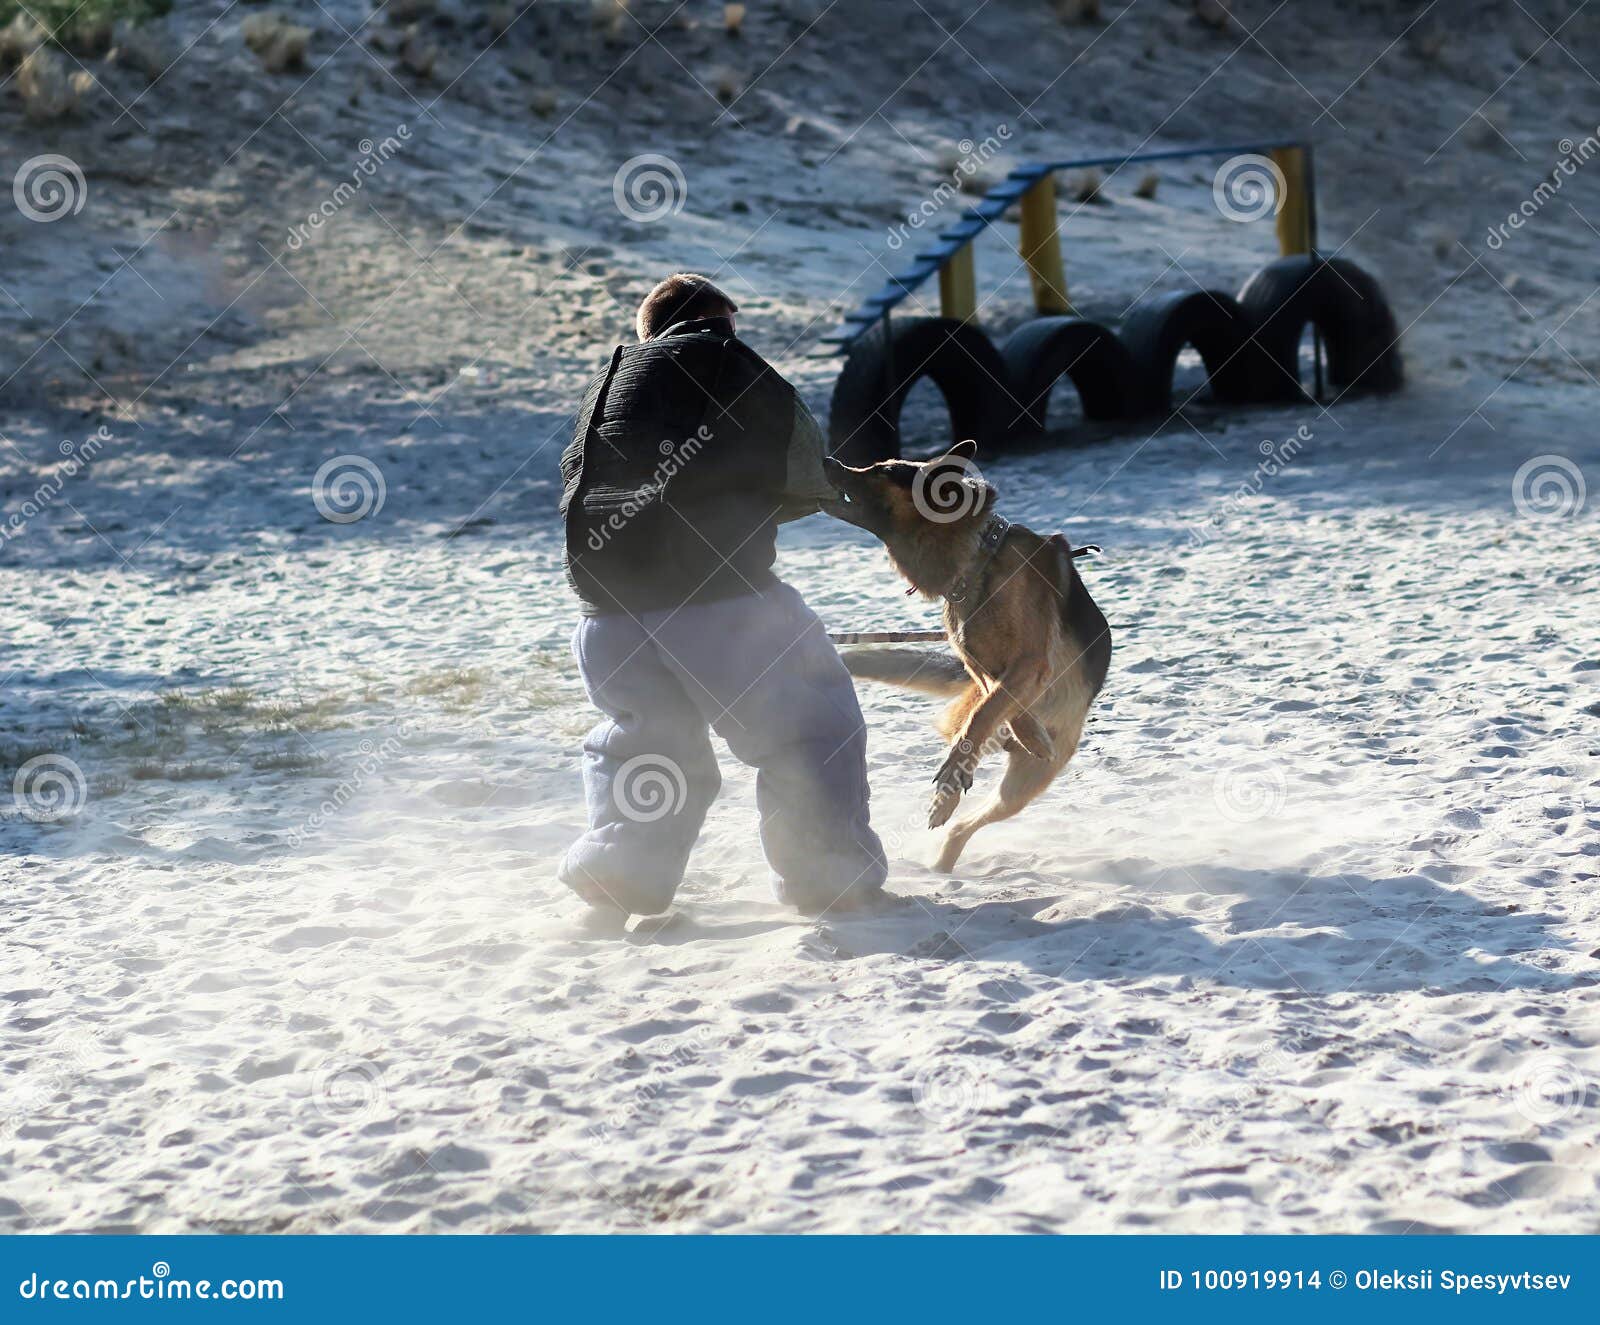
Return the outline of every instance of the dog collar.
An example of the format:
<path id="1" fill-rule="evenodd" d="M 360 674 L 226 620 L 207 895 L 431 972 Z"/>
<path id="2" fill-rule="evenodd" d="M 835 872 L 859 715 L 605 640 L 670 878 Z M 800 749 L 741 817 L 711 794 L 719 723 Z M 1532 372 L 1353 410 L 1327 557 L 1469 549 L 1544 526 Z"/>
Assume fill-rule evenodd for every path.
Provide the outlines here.
<path id="1" fill-rule="evenodd" d="M 977 561 L 945 592 L 944 597 L 951 602 L 961 602 L 967 595 L 971 582 L 979 577 L 998 551 L 1011 526 L 1011 522 L 998 514 L 993 514 L 980 534 Z"/>

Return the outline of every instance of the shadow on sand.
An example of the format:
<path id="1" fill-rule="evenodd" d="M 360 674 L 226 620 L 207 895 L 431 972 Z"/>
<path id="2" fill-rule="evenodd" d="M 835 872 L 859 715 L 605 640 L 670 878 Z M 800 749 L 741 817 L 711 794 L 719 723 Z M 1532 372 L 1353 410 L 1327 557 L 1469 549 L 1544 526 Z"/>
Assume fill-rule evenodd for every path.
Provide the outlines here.
<path id="1" fill-rule="evenodd" d="M 1161 889 L 1152 887 L 1146 899 L 1109 903 L 1088 888 L 1065 895 L 966 904 L 908 897 L 879 913 L 826 916 L 808 944 L 819 957 L 843 961 L 875 954 L 893 954 L 924 960 L 1014 964 L 1063 980 L 1141 980 L 1161 977 L 1318 995 L 1420 991 L 1443 993 L 1511 989 L 1558 991 L 1600 983 L 1600 976 L 1544 970 L 1532 958 L 1572 952 L 1551 914 L 1510 910 L 1416 875 L 1380 879 L 1196 865 L 1185 872 L 1202 890 L 1231 899 L 1224 924 L 1161 909 Z"/>

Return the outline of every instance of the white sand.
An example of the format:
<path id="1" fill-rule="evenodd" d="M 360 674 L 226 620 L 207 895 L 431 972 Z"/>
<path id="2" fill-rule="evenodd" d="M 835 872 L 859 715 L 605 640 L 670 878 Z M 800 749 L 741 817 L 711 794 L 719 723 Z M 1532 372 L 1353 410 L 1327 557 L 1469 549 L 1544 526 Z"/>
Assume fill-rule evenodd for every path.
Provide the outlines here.
<path id="1" fill-rule="evenodd" d="M 1600 646 L 1594 502 L 1563 518 L 1517 510 L 1513 477 L 1528 458 L 1553 453 L 1600 477 L 1584 339 L 1592 265 L 1561 203 L 1515 258 L 1531 270 L 1527 325 L 1466 253 L 1407 266 L 1399 241 L 1442 207 L 1328 162 L 1326 232 L 1340 241 L 1364 225 L 1404 323 L 1413 382 L 1401 397 L 1319 408 L 1210 412 L 1087 447 L 987 461 L 1008 516 L 1107 547 L 1086 578 L 1118 631 L 1111 676 L 1073 770 L 1019 820 L 983 831 L 952 879 L 925 870 L 924 802 L 938 753 L 929 700 L 865 690 L 877 822 L 894 855 L 892 912 L 806 922 L 771 902 L 755 838 L 752 778 L 733 763 L 672 918 L 617 939 L 578 938 L 553 866 L 581 823 L 575 744 L 590 720 L 564 647 L 574 614 L 559 577 L 553 460 L 574 391 L 652 272 L 736 248 L 755 343 L 774 350 L 839 301 L 887 219 L 798 211 L 794 153 L 827 154 L 780 131 L 800 75 L 781 69 L 747 109 L 780 121 L 765 153 L 728 128 L 701 142 L 576 118 L 520 187 L 384 305 L 416 257 L 357 203 L 289 265 L 324 311 L 274 268 L 237 304 L 238 330 L 173 358 L 265 265 L 244 229 L 288 226 L 330 170 L 253 156 L 154 187 L 101 176 L 81 218 L 15 231 L 14 295 L 52 326 L 96 285 L 111 241 L 130 251 L 181 201 L 212 222 L 151 244 L 144 304 L 130 270 L 8 386 L 0 514 L 16 512 L 62 453 L 106 418 L 114 441 L 0 552 L 0 725 L 8 756 L 66 755 L 87 779 L 78 812 L 51 823 L 0 817 L 0 1228 L 37 1231 L 1595 1231 L 1600 905 Z M 1184 267 L 1236 286 L 1270 240 L 1217 219 L 1205 180 L 1174 171 L 1157 197 L 1079 218 L 1083 300 L 1114 313 L 1181 252 Z M 450 97 L 374 187 L 374 201 L 423 253 L 443 242 L 494 173 L 536 147 L 521 129 Z M 925 624 L 865 537 L 819 519 L 784 531 L 781 568 L 831 624 Z M 1197 39 L 1158 70 L 1137 53 L 1171 26 L 1163 4 L 1102 38 L 1130 83 L 1106 109 L 1124 128 L 1072 125 L 1073 92 L 1025 137 L 1050 148 L 1136 142 L 1161 118 L 1135 102 L 1175 78 L 1187 92 L 1221 58 Z M 915 200 L 930 171 L 876 121 L 820 177 L 841 197 Z M 612 220 L 609 177 L 624 154 L 671 150 L 692 180 L 684 215 L 651 228 Z M 351 525 L 322 520 L 309 491 L 319 464 L 348 451 L 380 466 L 383 509 Z M 396 87 L 370 93 L 359 123 L 315 77 L 300 94 L 301 128 L 330 154 L 406 111 Z M 217 162 L 250 130 L 230 109 L 209 124 L 179 74 L 140 104 L 158 141 L 187 115 Z M 1199 550 L 1189 533 L 1302 425 L 1312 440 Z M 1383 123 L 1385 83 L 1422 76 L 1402 53 L 1336 107 L 1348 140 Z M 1314 84 L 1326 102 L 1384 48 L 1383 25 L 1359 29 Z M 818 119 L 865 117 L 845 42 Z M 1460 141 L 1438 163 L 1466 191 L 1504 149 Z M 1483 94 L 1433 69 L 1442 138 Z M 1259 120 L 1272 61 L 1246 51 L 1226 91 L 1254 95 Z M 187 57 L 218 80 L 237 44 L 233 19 Z M 103 343 L 106 401 L 55 353 Z M 758 72 L 790 39 L 751 24 L 745 56 Z M 781 358 L 823 405 L 831 369 L 797 354 Z M 599 229 L 606 247 L 563 276 L 562 244 L 582 249 Z M 1526 104 L 1563 76 L 1547 64 L 1529 71 Z M 962 131 L 916 97 L 902 117 Z M 1167 138 L 1205 131 L 1199 98 Z M 961 86 L 1012 110 L 977 69 Z M 995 307 L 1021 312 L 1015 276 Z M 1508 205 L 1539 177 L 1522 166 Z"/>

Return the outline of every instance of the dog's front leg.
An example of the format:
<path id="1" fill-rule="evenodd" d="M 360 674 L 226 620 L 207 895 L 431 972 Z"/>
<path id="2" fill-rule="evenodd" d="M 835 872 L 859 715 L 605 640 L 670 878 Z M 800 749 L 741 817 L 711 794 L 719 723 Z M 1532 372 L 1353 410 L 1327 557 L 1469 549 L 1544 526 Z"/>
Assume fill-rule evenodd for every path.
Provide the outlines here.
<path id="1" fill-rule="evenodd" d="M 954 740 L 934 779 L 935 793 L 930 807 L 929 828 L 938 828 L 948 820 L 964 792 L 972 787 L 974 771 L 998 729 L 1013 714 L 1023 709 L 1036 698 L 1048 673 L 1048 667 L 1026 664 L 1008 668 L 990 692 L 973 710 Z"/>

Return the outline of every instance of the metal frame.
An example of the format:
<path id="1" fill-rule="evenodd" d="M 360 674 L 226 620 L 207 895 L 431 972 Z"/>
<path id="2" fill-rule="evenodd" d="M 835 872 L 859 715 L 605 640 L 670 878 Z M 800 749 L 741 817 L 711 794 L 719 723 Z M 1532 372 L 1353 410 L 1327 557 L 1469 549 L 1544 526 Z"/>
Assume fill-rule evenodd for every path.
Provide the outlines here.
<path id="1" fill-rule="evenodd" d="M 1262 155 L 1291 149 L 1302 153 L 1307 252 L 1314 258 L 1318 250 L 1316 195 L 1313 146 L 1308 140 L 1284 139 L 1077 158 L 1027 164 L 1010 171 L 1003 182 L 987 191 L 977 204 L 963 210 L 955 224 L 937 234 L 933 245 L 915 254 L 910 266 L 891 275 L 887 283 L 853 312 L 846 315 L 840 328 L 821 337 L 826 354 L 847 354 L 859 340 L 876 326 L 882 326 L 886 348 L 890 347 L 890 320 L 893 310 L 972 243 L 977 236 L 1001 219 L 1008 208 L 1041 182 L 1060 170 L 1110 166 L 1113 173 L 1130 163 L 1253 153 Z M 1323 358 L 1320 332 L 1314 329 L 1314 354 L 1317 397 L 1323 391 Z"/>

